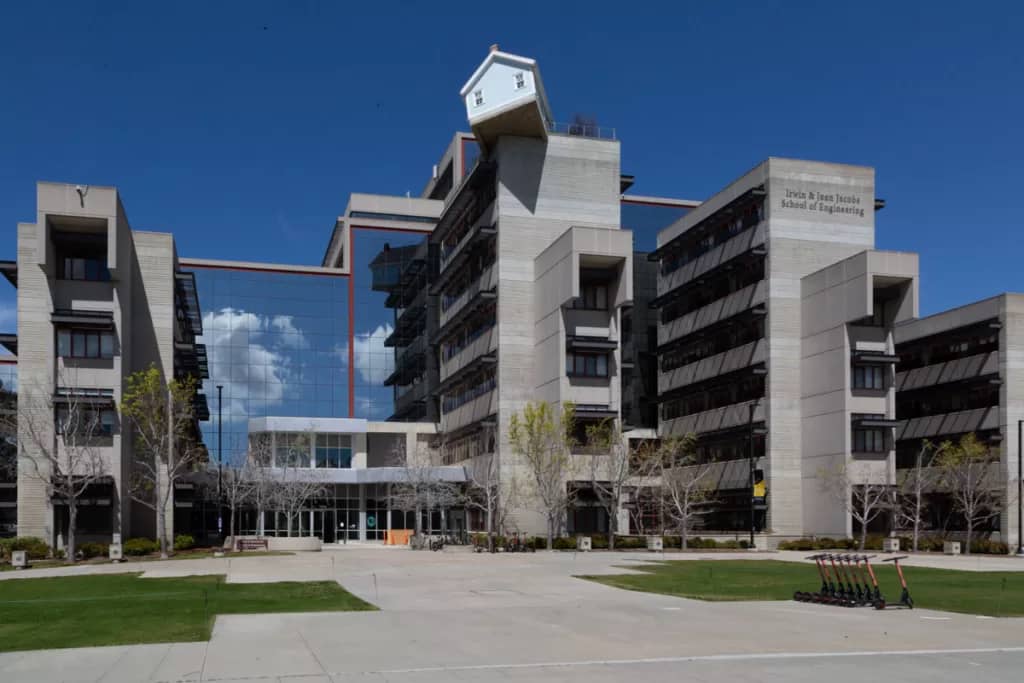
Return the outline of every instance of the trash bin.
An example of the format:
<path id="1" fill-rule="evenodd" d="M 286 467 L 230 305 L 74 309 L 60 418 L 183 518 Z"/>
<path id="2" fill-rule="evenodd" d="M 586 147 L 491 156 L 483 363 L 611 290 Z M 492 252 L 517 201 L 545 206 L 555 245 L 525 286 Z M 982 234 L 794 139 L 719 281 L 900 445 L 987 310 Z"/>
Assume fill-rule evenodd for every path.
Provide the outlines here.
<path id="1" fill-rule="evenodd" d="M 578 536 L 577 539 L 577 550 L 582 551 L 590 551 L 592 548 L 592 541 L 591 537 L 587 536 Z"/>
<path id="2" fill-rule="evenodd" d="M 943 550 L 944 554 L 949 555 L 957 555 L 961 554 L 961 543 L 957 541 L 945 541 L 943 544 Z"/>
<path id="3" fill-rule="evenodd" d="M 663 550 L 663 538 L 660 536 L 648 536 L 646 540 L 647 544 L 647 549 L 650 551 L 659 551 L 659 552 Z"/>
<path id="4" fill-rule="evenodd" d="M 883 541 L 883 551 L 888 553 L 900 551 L 900 542 L 898 538 L 884 538 Z"/>

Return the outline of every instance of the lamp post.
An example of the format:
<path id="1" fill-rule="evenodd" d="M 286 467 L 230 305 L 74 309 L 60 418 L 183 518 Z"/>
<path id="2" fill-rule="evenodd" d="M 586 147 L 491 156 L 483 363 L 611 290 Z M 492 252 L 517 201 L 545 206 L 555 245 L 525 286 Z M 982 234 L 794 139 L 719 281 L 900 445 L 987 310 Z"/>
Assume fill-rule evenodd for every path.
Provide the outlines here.
<path id="1" fill-rule="evenodd" d="M 756 401 L 749 404 L 749 434 L 748 438 L 749 482 L 748 490 L 749 500 L 749 510 L 750 514 L 749 523 L 750 545 L 752 549 L 755 547 L 755 509 L 754 482 L 755 468 L 754 445 L 754 419 L 756 407 Z"/>
<path id="2" fill-rule="evenodd" d="M 218 515 L 217 519 L 218 533 L 222 541 L 223 539 L 223 524 L 222 513 L 223 509 L 222 486 L 222 468 L 223 464 L 222 455 L 222 393 L 223 385 L 217 385 L 218 405 L 218 474 L 217 505 Z"/>
<path id="3" fill-rule="evenodd" d="M 1022 472 L 1022 444 L 1024 444 L 1024 419 L 1018 419 L 1018 473 L 1017 471 L 1018 494 L 1017 498 L 1018 504 L 1018 543 L 1017 556 L 1024 556 L 1024 539 L 1022 539 L 1022 531 L 1024 531 L 1024 526 L 1022 526 L 1022 510 L 1024 510 L 1024 501 L 1022 501 L 1022 493 L 1024 493 L 1024 472 Z"/>

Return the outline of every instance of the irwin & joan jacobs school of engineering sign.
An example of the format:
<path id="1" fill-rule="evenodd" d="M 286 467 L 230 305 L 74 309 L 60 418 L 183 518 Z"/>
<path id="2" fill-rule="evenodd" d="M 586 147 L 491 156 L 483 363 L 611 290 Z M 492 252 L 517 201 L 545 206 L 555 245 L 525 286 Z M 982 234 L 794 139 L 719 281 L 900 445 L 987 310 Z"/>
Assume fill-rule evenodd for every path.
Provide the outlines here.
<path id="1" fill-rule="evenodd" d="M 797 190 L 784 188 L 784 196 L 781 201 L 781 208 L 785 209 L 833 215 L 851 215 L 863 218 L 865 214 L 864 202 L 860 196 L 853 194 L 832 193 L 809 190 Z"/>

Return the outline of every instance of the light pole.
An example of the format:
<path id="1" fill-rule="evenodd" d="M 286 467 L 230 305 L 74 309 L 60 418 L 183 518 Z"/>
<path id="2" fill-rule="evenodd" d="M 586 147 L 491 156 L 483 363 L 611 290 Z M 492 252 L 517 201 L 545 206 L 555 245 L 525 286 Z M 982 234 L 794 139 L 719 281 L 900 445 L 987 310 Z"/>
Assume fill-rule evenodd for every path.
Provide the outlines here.
<path id="1" fill-rule="evenodd" d="M 1022 472 L 1022 444 L 1024 444 L 1024 419 L 1018 419 L 1018 470 L 1017 474 L 1018 492 L 1018 545 L 1017 556 L 1024 556 L 1024 543 L 1022 537 L 1024 530 L 1022 526 L 1022 509 L 1024 509 L 1024 501 L 1022 501 L 1022 493 L 1024 493 L 1024 472 Z"/>
<path id="2" fill-rule="evenodd" d="M 223 463 L 222 456 L 222 393 L 223 385 L 217 385 L 218 403 L 218 475 L 217 506 L 218 516 L 217 520 L 218 526 L 218 534 L 223 541 L 223 525 L 222 512 L 223 508 L 222 501 L 222 467 Z"/>
<path id="3" fill-rule="evenodd" d="M 750 545 L 751 550 L 755 547 L 755 507 L 754 482 L 755 470 L 754 443 L 754 419 L 756 407 L 756 401 L 749 404 L 749 434 L 748 438 L 749 482 L 748 490 L 749 498 L 749 508 L 750 516 L 749 523 Z"/>

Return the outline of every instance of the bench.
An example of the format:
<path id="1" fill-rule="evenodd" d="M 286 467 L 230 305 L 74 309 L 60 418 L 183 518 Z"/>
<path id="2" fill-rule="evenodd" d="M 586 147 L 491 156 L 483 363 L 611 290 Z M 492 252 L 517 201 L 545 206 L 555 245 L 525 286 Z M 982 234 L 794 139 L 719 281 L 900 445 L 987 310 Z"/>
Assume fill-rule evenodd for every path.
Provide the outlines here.
<path id="1" fill-rule="evenodd" d="M 239 551 L 266 550 L 268 549 L 268 543 L 266 538 L 240 538 L 237 542 L 237 548 Z"/>

